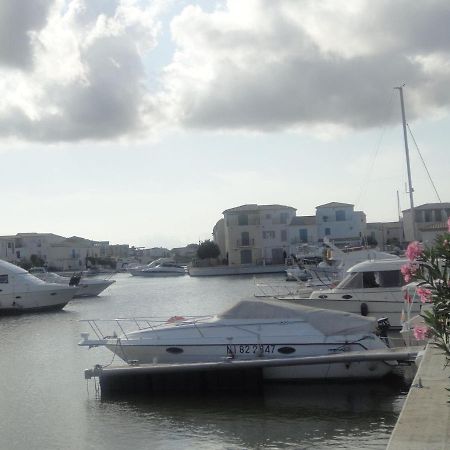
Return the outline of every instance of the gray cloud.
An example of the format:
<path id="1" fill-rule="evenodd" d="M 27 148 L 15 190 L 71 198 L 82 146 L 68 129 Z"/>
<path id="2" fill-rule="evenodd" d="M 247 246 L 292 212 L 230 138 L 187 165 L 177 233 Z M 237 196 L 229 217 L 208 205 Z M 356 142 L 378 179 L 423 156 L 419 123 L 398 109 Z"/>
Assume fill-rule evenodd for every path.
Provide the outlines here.
<path id="1" fill-rule="evenodd" d="M 54 2 L 54 0 L 2 0 L 0 3 L 0 65 L 9 66 L 16 68 L 27 68 L 31 66 L 33 58 L 33 48 L 32 43 L 33 39 L 32 32 L 38 31 L 45 26 L 50 7 Z"/>
<path id="2" fill-rule="evenodd" d="M 362 9 L 356 14 L 339 11 L 339 2 L 328 2 L 332 9 L 323 12 L 313 9 L 322 2 L 269 2 L 263 1 L 257 2 L 260 21 L 253 26 L 244 21 L 240 23 L 232 2 L 228 12 L 206 14 L 188 8 L 174 23 L 174 32 L 179 48 L 178 62 L 174 62 L 168 73 L 168 85 L 175 77 L 178 82 L 172 94 L 181 121 L 188 127 L 214 129 L 245 129 L 263 131 L 326 124 L 355 128 L 364 128 L 377 126 L 399 119 L 388 115 L 387 108 L 393 87 L 406 81 L 409 119 L 450 107 L 450 67 L 448 63 L 450 52 L 450 4 L 446 1 L 415 2 L 402 1 L 352 2 Z M 209 74 L 206 82 L 193 78 L 191 61 L 206 63 Z"/>
<path id="3" fill-rule="evenodd" d="M 0 135 L 13 136 L 22 139 L 42 141 L 73 141 L 89 139 L 96 140 L 109 139 L 140 132 L 149 126 L 148 117 L 155 115 L 146 85 L 147 81 L 143 59 L 145 52 L 155 46 L 158 27 L 155 9 L 151 10 L 117 0 L 72 0 L 63 5 L 62 11 L 54 11 L 47 24 L 37 36 L 34 42 L 22 51 L 21 61 L 25 63 L 17 68 L 24 69 L 32 54 L 36 64 L 29 70 L 4 71 L 4 85 L 0 82 L 0 96 L 3 92 L 4 102 L 0 106 Z M 34 25 L 45 23 L 45 19 L 35 20 Z M 11 92 L 11 86 L 18 92 Z"/>
<path id="4" fill-rule="evenodd" d="M 447 111 L 450 103 L 450 6 L 447 0 L 432 0 L 424 2 L 374 0 L 303 0 L 254 0 L 247 2 L 231 0 L 209 13 L 196 6 L 188 6 L 172 20 L 171 29 L 175 50 L 172 62 L 165 67 L 159 79 L 152 81 L 159 91 L 150 91 L 148 71 L 160 28 L 159 1 L 130 3 L 123 0 L 69 0 L 60 3 L 49 0 L 2 0 L 0 7 L 0 136 L 39 141 L 105 140 L 125 136 L 145 134 L 161 124 L 200 129 L 267 131 L 328 126 L 361 129 L 398 121 L 398 115 L 389 116 L 387 109 L 393 86 L 407 82 L 408 119 Z"/>

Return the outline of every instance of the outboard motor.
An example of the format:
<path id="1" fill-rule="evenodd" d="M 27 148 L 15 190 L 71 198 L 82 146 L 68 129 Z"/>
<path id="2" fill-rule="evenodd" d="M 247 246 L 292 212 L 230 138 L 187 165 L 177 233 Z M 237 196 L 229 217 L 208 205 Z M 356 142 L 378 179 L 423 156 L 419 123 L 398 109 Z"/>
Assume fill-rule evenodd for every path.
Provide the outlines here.
<path id="1" fill-rule="evenodd" d="M 388 318 L 386 317 L 382 317 L 384 318 L 377 319 L 378 327 L 377 325 L 378 334 L 383 341 L 385 342 L 388 347 L 390 347 L 390 345 L 388 337 L 388 331 L 390 328 L 390 323 Z"/>
<path id="2" fill-rule="evenodd" d="M 69 282 L 69 286 L 78 286 L 79 283 L 81 279 L 81 274 L 74 274 L 71 278 Z"/>

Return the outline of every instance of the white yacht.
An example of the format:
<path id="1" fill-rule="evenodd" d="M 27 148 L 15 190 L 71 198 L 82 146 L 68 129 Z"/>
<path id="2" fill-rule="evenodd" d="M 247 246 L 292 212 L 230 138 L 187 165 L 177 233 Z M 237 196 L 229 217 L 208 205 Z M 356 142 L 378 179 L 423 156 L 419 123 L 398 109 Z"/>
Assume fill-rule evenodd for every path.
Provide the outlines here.
<path id="1" fill-rule="evenodd" d="M 0 259 L 0 315 L 7 314 L 18 314 L 28 312 L 62 309 L 73 297 L 79 288 L 72 286 L 65 286 L 48 283 L 39 279 L 23 269 Z"/>
<path id="2" fill-rule="evenodd" d="M 219 315 L 199 318 L 175 316 L 166 321 L 155 322 L 150 319 L 127 319 L 139 329 L 129 332 L 124 319 L 118 319 L 116 324 L 120 333 L 106 336 L 100 331 L 107 321 L 87 320 L 98 339 L 89 339 L 89 333 L 83 333 L 79 345 L 88 347 L 105 346 L 128 364 L 160 363 L 164 364 L 236 361 L 275 360 L 339 354 L 345 352 L 374 350 L 389 351 L 383 341 L 375 333 L 375 319 L 347 313 L 319 309 L 267 300 L 245 300 Z M 263 367 L 264 378 L 282 380 L 293 379 L 370 378 L 382 377 L 391 370 L 393 364 L 383 361 L 361 361 L 354 363 L 324 363 L 313 365 L 298 365 L 279 367 Z"/>
<path id="3" fill-rule="evenodd" d="M 151 277 L 160 276 L 177 276 L 186 275 L 186 268 L 176 263 L 172 260 L 165 258 L 161 258 L 156 260 L 145 266 L 141 266 L 133 268 L 128 269 L 128 272 L 135 276 Z"/>
<path id="4" fill-rule="evenodd" d="M 30 273 L 42 280 L 48 283 L 70 286 L 76 286 L 78 289 L 74 297 L 75 298 L 90 297 L 97 296 L 115 282 L 115 280 L 91 278 L 83 277 L 81 273 L 75 274 L 70 277 L 62 276 L 56 273 L 47 271 L 44 267 L 35 267 L 30 269 Z"/>
<path id="5" fill-rule="evenodd" d="M 400 270 L 403 265 L 407 264 L 409 260 L 399 259 L 373 260 L 365 261 L 357 264 L 349 269 L 345 278 L 333 289 L 314 290 L 308 298 L 282 297 L 276 297 L 280 300 L 289 301 L 313 307 L 330 309 L 349 312 L 377 318 L 387 318 L 394 329 L 402 327 L 401 317 L 404 306 L 404 294 L 401 287 L 405 284 Z M 420 302 L 412 305 L 411 313 L 419 314 L 420 310 Z"/>

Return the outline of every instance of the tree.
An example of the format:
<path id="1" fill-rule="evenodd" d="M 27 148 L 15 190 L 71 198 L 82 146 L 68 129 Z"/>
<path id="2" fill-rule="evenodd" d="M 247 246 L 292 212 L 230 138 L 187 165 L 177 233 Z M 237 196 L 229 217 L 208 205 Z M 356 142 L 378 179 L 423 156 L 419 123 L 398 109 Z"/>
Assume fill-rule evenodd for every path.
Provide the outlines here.
<path id="1" fill-rule="evenodd" d="M 201 242 L 197 250 L 197 255 L 199 259 L 217 258 L 220 254 L 220 250 L 217 244 L 214 242 L 210 240 L 206 240 L 202 242 Z"/>

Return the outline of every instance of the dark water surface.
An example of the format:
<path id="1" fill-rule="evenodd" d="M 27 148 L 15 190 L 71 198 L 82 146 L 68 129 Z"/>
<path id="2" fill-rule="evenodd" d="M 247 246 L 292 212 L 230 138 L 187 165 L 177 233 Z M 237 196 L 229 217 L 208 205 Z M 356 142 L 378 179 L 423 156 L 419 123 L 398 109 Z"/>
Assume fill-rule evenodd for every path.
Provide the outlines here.
<path id="1" fill-rule="evenodd" d="M 407 386 L 401 379 L 389 379 L 378 382 L 297 384 L 267 384 L 263 395 L 247 397 L 239 393 L 225 396 L 151 398 L 143 396 L 103 400 L 96 395 L 94 383 L 83 379 L 83 369 L 111 362 L 112 353 L 102 348 L 88 350 L 77 345 L 82 331 L 90 331 L 80 319 L 128 317 L 214 314 L 232 305 L 241 298 L 252 296 L 255 291 L 251 277 L 175 278 L 145 279 L 118 273 L 115 284 L 99 297 L 71 301 L 62 312 L 0 318 L 0 450 L 94 449 L 98 450 L 141 449 L 326 449 L 381 449 L 385 448 L 406 396 Z"/>

